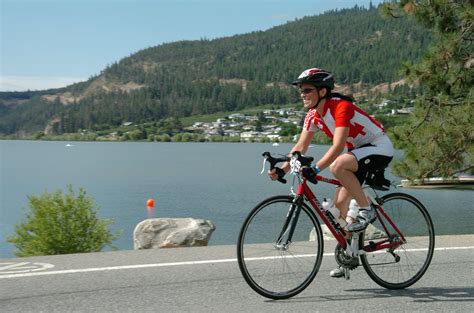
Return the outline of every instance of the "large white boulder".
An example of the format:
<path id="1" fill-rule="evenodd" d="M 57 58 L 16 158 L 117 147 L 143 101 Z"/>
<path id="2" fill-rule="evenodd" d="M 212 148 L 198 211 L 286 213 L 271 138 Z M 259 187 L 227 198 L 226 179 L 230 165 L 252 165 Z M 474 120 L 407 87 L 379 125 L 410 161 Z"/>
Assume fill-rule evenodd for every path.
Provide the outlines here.
<path id="1" fill-rule="evenodd" d="M 150 218 L 139 223 L 135 228 L 133 236 L 135 250 L 143 249 L 166 248 L 182 247 L 201 246 L 207 246 L 211 236 L 215 228 L 214 224 L 209 220 L 188 218 Z"/>
<path id="2" fill-rule="evenodd" d="M 335 240 L 334 236 L 332 234 L 329 229 L 325 224 L 321 224 L 321 227 L 323 236 L 323 240 Z M 309 241 L 315 241 L 316 239 L 316 231 L 314 227 L 310 233 L 309 237 Z"/>

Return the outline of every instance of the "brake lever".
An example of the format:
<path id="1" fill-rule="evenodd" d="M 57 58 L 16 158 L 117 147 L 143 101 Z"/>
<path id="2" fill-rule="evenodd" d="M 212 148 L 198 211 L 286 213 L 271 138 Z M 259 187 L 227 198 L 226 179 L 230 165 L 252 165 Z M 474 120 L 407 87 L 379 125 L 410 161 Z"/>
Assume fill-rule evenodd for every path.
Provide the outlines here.
<path id="1" fill-rule="evenodd" d="M 284 172 L 279 168 L 274 166 L 271 162 L 269 162 L 270 164 L 270 170 L 276 169 L 275 170 L 279 176 L 279 177 L 277 180 L 282 183 L 285 184 L 287 183 L 287 180 L 283 178 L 284 174 Z M 262 168 L 260 174 L 263 174 L 265 171 L 265 163 L 267 162 L 268 158 L 268 153 L 266 152 L 263 154 L 264 158 Z M 281 173 L 282 171 L 283 173 Z"/>
<path id="2" fill-rule="evenodd" d="M 263 160 L 262 172 L 261 170 L 260 174 L 263 174 L 265 171 L 265 167 L 267 159 L 266 155 Z"/>

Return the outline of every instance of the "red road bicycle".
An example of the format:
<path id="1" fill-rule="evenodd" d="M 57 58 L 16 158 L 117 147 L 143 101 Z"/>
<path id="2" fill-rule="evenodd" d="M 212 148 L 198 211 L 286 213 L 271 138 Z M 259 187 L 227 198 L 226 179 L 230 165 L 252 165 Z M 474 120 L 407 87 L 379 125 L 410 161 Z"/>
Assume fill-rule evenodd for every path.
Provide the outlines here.
<path id="1" fill-rule="evenodd" d="M 374 179 L 368 179 L 364 187 L 364 191 L 368 197 L 371 205 L 376 211 L 377 218 L 365 231 L 353 234 L 350 240 L 345 239 L 346 234 L 329 211 L 325 211 L 307 183 L 307 179 L 300 174 L 300 167 L 310 166 L 313 158 L 303 156 L 296 151 L 292 157 L 273 157 L 266 151 L 263 155 L 272 170 L 278 163 L 290 161 L 291 171 L 297 184 L 297 191 L 291 194 L 271 197 L 261 202 L 249 213 L 240 230 L 237 247 L 238 263 L 243 276 L 250 287 L 263 296 L 273 299 L 285 299 L 296 295 L 304 290 L 313 280 L 321 265 L 324 248 L 323 235 L 320 220 L 324 223 L 337 241 L 335 255 L 337 263 L 344 268 L 346 280 L 350 278 L 350 270 L 354 268 L 354 258 L 359 258 L 365 270 L 371 279 L 381 286 L 390 289 L 403 289 L 417 282 L 425 273 L 431 261 L 434 252 L 435 238 L 433 225 L 427 210 L 415 197 L 402 193 L 392 193 L 379 197 L 376 190 L 387 190 L 380 187 Z M 338 186 L 342 185 L 339 181 L 316 175 L 316 180 Z M 368 177 L 372 178 L 375 173 L 370 173 Z M 282 177 L 280 182 L 286 182 Z"/>

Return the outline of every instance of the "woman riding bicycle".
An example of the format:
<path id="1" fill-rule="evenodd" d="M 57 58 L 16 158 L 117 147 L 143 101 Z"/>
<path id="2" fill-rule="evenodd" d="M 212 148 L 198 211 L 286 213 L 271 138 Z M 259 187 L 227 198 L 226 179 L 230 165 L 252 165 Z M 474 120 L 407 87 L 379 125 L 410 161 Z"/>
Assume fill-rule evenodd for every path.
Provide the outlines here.
<path id="1" fill-rule="evenodd" d="M 316 162 L 313 173 L 308 173 L 315 175 L 329 166 L 333 175 L 342 183 L 342 187 L 337 188 L 333 200 L 341 215 L 348 223 L 346 230 L 350 232 L 359 232 L 365 229 L 375 217 L 374 211 L 370 206 L 362 189 L 362 185 L 369 171 L 386 168 L 393 157 L 393 146 L 382 125 L 353 103 L 352 98 L 332 92 L 334 85 L 334 77 L 330 72 L 317 68 L 312 68 L 304 71 L 292 84 L 298 87 L 304 106 L 308 110 L 299 140 L 289 152 L 299 151 L 304 154 L 311 143 L 317 130 L 321 130 L 332 139 L 333 144 L 320 160 Z M 277 169 L 267 172 L 271 179 L 275 180 L 290 169 L 289 163 L 284 163 L 281 170 Z M 357 214 L 352 211 L 347 217 L 350 200 L 354 198 L 360 208 Z M 343 276 L 333 271 L 330 276 L 337 277 Z M 343 154 L 344 147 L 348 147 L 348 152 Z"/>

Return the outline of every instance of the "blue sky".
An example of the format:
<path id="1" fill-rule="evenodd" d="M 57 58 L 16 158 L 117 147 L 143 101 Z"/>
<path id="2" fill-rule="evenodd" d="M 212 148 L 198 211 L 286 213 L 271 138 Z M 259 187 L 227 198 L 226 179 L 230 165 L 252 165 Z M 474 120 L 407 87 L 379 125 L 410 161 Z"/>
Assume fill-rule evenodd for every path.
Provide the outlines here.
<path id="1" fill-rule="evenodd" d="M 164 0 L 0 0 L 0 91 L 25 90 L 32 90 L 61 87 L 83 80 L 98 74 L 108 65 L 143 49 L 168 42 L 206 38 L 211 39 L 267 29 L 306 16 L 318 15 L 330 9 L 343 8 L 350 8 L 357 5 L 368 7 L 370 0 Z M 371 0 L 375 6 L 383 0 Z"/>

